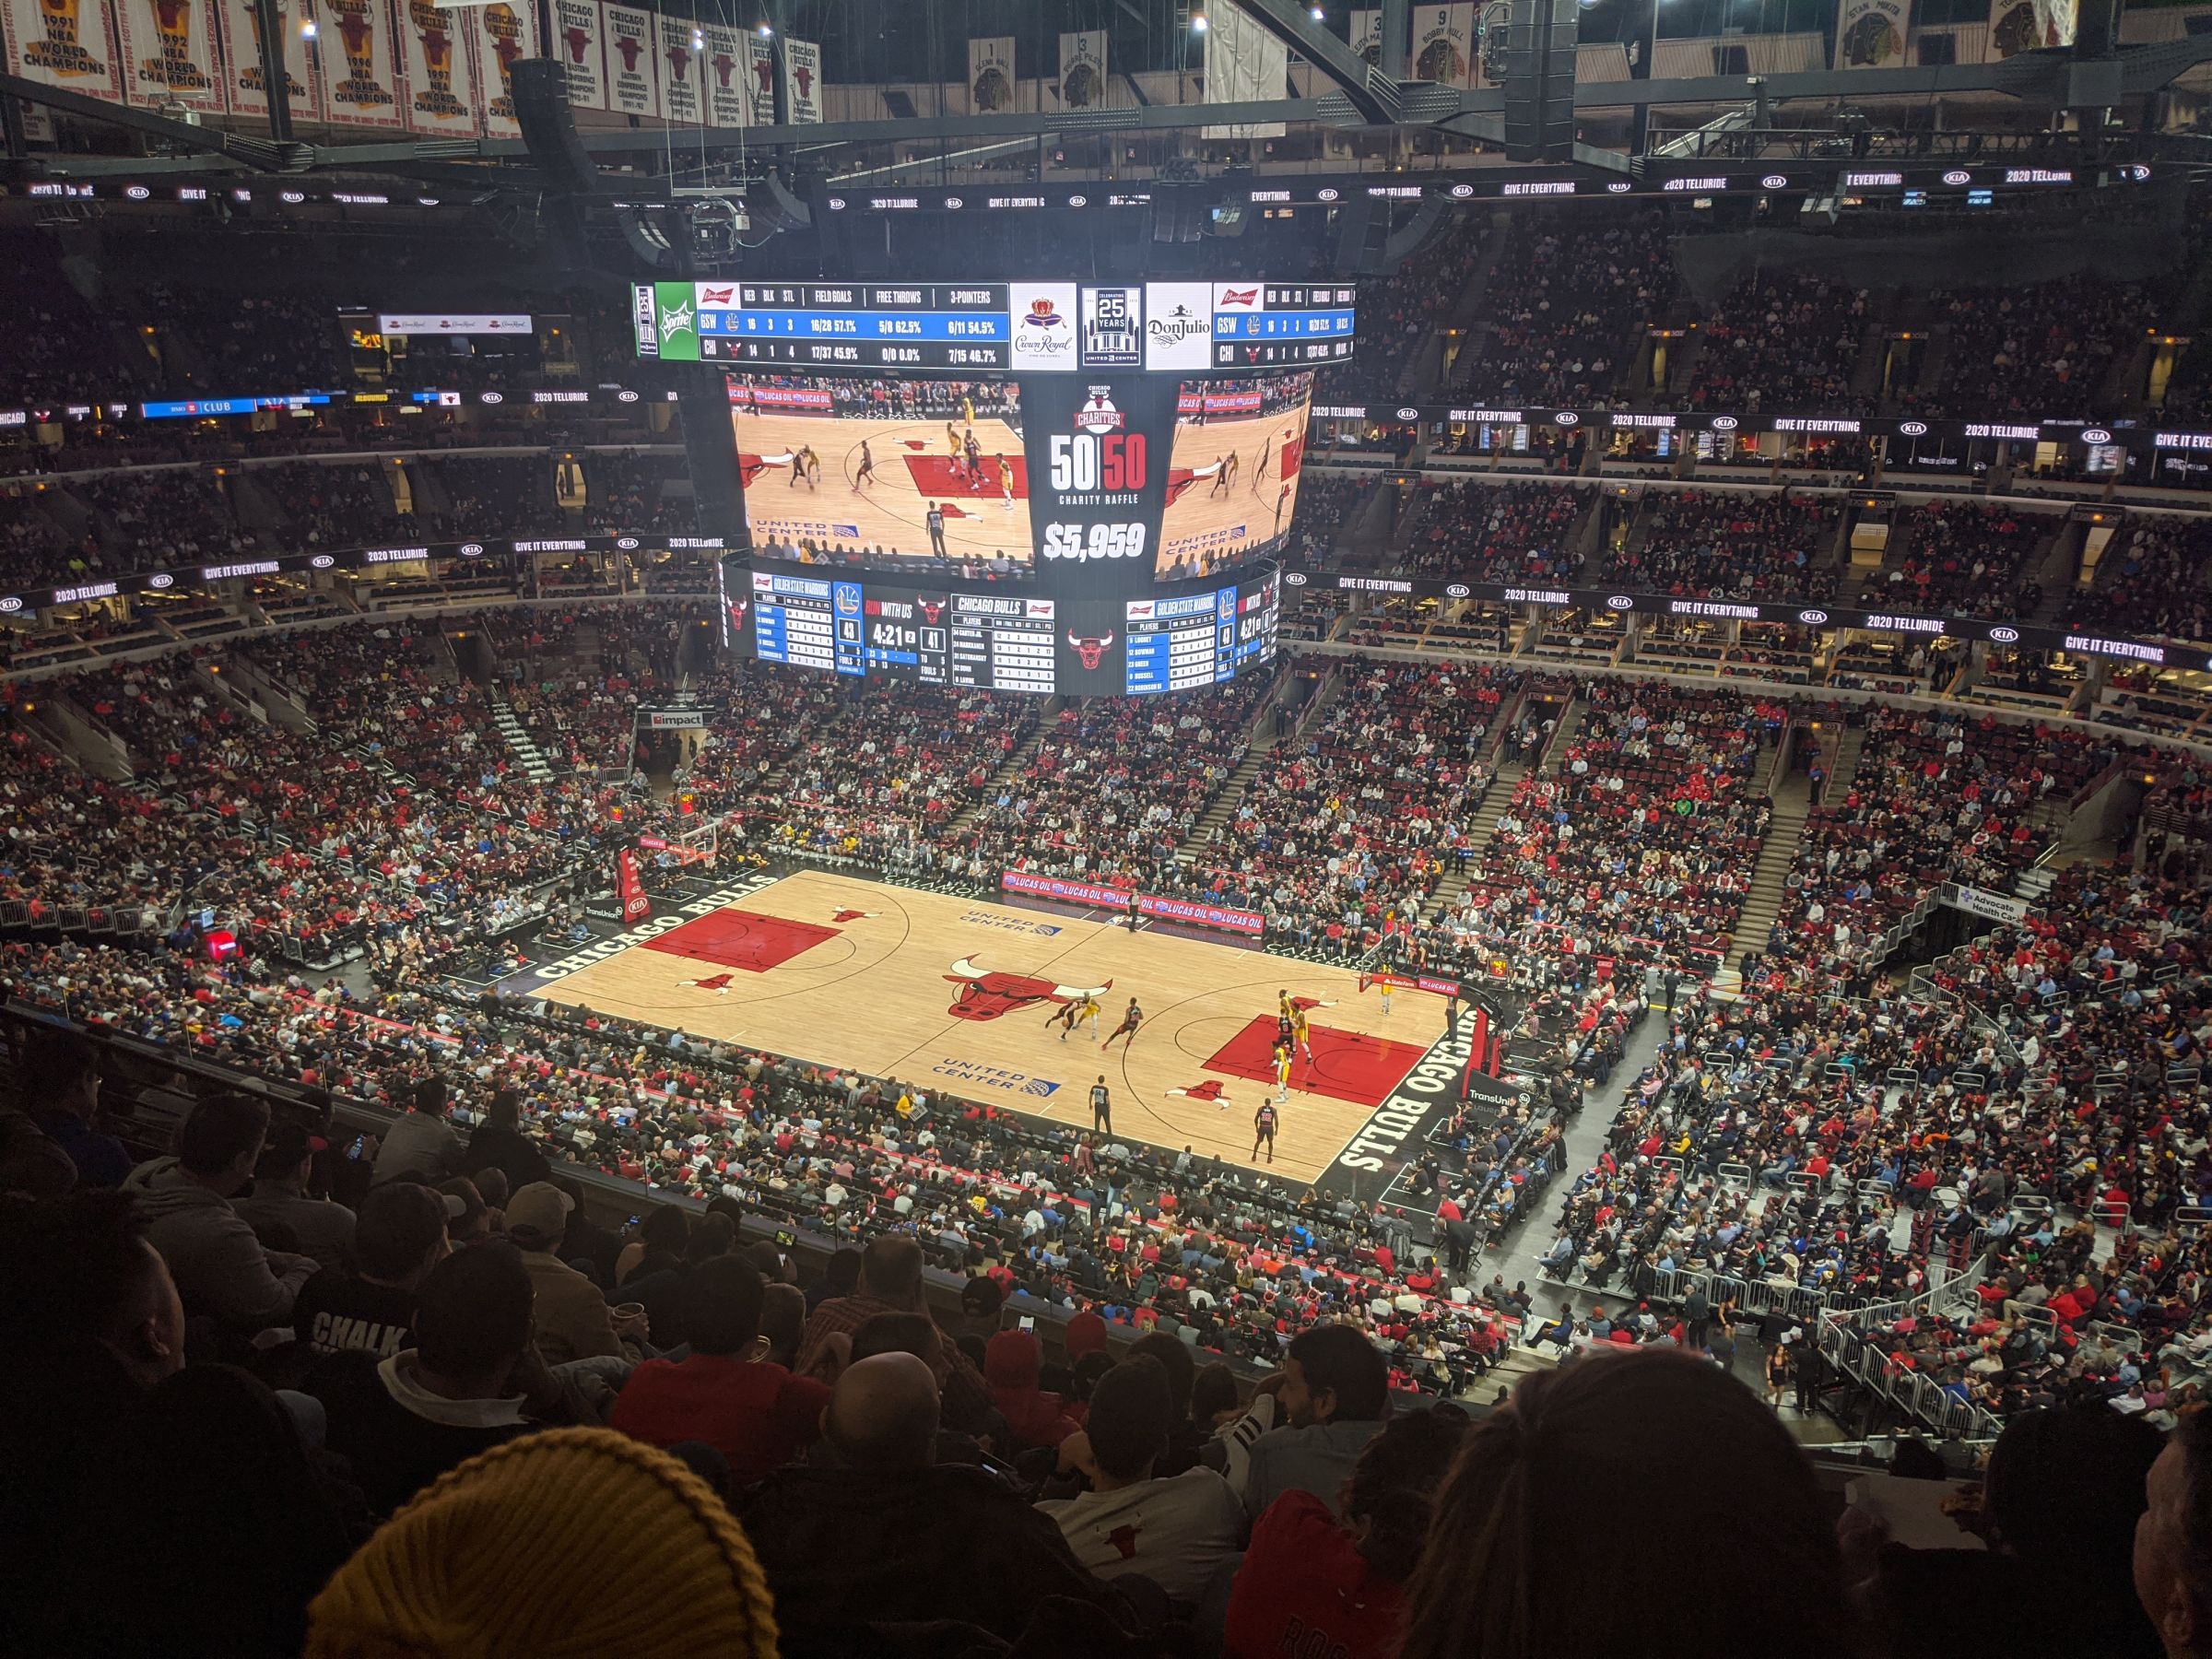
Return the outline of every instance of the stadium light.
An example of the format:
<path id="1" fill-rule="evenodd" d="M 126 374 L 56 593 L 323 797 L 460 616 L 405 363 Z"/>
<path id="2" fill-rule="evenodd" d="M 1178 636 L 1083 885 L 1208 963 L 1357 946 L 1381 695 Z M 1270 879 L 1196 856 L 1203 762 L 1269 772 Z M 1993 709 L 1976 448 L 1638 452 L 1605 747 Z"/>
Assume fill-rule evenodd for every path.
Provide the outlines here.
<path id="1" fill-rule="evenodd" d="M 758 33 L 760 38 L 771 38 L 774 32 L 771 25 L 764 20 L 758 26 Z"/>
<path id="2" fill-rule="evenodd" d="M 318 33 L 318 25 L 312 18 L 302 21 L 300 28 L 302 38 L 312 40 L 316 38 Z"/>
<path id="3" fill-rule="evenodd" d="M 1193 15 L 1190 24 L 1192 31 L 1197 33 L 1205 33 L 1208 28 L 1208 22 L 1203 13 Z"/>
<path id="4" fill-rule="evenodd" d="M 1325 8 L 1318 4 L 1310 7 L 1310 18 L 1316 22 L 1324 22 L 1326 17 Z"/>

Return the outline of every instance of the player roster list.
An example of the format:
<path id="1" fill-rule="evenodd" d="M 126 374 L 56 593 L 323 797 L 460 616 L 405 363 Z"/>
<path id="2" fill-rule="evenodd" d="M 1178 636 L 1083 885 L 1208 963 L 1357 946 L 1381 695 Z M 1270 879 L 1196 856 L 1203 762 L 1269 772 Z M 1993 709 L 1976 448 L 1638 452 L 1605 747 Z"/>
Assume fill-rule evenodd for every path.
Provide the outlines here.
<path id="1" fill-rule="evenodd" d="M 956 594 L 949 595 L 943 629 L 923 627 L 922 678 L 964 687 L 1051 694 L 1056 688 L 1053 600 L 981 594 Z M 930 646 L 935 643 L 939 670 L 934 675 Z"/>
<path id="2" fill-rule="evenodd" d="M 833 589 L 841 584 L 829 581 L 754 571 L 752 576 L 756 651 L 759 660 L 835 672 L 840 666 Z"/>
<path id="3" fill-rule="evenodd" d="M 1214 590 L 1190 594 L 1128 601 L 1124 609 L 1126 632 L 1125 690 L 1130 695 L 1151 694 L 1209 686 L 1218 680 L 1217 616 L 1219 595 Z M 1235 589 L 1223 589 L 1233 607 Z"/>

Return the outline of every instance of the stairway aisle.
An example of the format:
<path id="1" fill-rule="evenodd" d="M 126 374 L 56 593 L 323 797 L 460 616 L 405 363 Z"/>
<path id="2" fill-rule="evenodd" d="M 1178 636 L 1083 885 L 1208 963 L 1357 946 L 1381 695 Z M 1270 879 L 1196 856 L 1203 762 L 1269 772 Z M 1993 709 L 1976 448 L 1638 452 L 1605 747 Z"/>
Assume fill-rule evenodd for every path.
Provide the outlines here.
<path id="1" fill-rule="evenodd" d="M 1466 832 L 1473 853 L 1465 867 L 1447 874 L 1425 916 L 1428 921 L 1442 916 L 1482 872 L 1484 857 L 1495 831 L 1526 771 L 1517 761 L 1500 764 Z"/>
<path id="2" fill-rule="evenodd" d="M 525 775 L 533 783 L 542 785 L 551 782 L 555 774 L 544 753 L 521 722 L 506 699 L 495 693 L 490 707 L 492 722 L 520 762 Z"/>
<path id="3" fill-rule="evenodd" d="M 984 782 L 976 801 L 957 813 L 947 827 L 951 832 L 965 830 L 987 804 L 996 798 L 1004 786 L 1018 777 L 1048 735 L 1058 728 L 1058 717 L 1066 700 L 1056 696 L 1045 702 L 1036 728 Z"/>
<path id="4" fill-rule="evenodd" d="M 1809 811 L 1809 780 L 1793 773 L 1774 794 L 1770 826 L 1752 872 L 1749 889 L 1733 932 L 1732 953 L 1764 949 L 1768 934 L 1786 898 L 1785 878 L 1801 841 Z M 1733 966 L 1724 966 L 1715 981 L 1716 990 L 1731 994 L 1740 987 L 1740 977 Z"/>

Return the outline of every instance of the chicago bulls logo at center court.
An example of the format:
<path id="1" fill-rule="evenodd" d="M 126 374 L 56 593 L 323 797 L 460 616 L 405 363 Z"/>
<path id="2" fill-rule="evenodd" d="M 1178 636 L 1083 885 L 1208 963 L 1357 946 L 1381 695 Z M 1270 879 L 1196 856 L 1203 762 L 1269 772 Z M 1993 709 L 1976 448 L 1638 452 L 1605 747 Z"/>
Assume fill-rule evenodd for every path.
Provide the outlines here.
<path id="1" fill-rule="evenodd" d="M 1065 1005 L 1084 997 L 1100 997 L 1113 985 L 1111 978 L 1100 986 L 1088 988 L 1064 985 L 1041 978 L 1001 971 L 985 971 L 968 956 L 955 962 L 945 979 L 964 988 L 947 1011 L 957 1017 L 973 1020 L 991 1020 L 1045 1001 Z"/>

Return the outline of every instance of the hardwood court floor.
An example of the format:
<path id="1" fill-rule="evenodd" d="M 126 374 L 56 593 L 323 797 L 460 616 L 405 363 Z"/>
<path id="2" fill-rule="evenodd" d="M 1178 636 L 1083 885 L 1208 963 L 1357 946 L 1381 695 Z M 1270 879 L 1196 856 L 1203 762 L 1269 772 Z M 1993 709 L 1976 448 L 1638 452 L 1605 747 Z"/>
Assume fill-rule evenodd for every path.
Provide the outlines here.
<path id="1" fill-rule="evenodd" d="M 951 556 L 1030 560 L 1032 547 L 1028 487 L 1022 439 L 1003 418 L 981 417 L 971 424 L 981 448 L 982 482 L 972 482 L 952 469 L 943 420 L 837 418 L 736 409 L 732 420 L 745 481 L 747 514 L 755 540 L 855 542 L 920 557 L 930 553 L 924 520 L 931 501 L 944 503 L 946 544 Z M 822 464 L 819 487 L 793 482 L 790 456 L 811 445 Z M 1003 453 L 1013 475 L 1013 506 L 1006 507 L 999 488 L 994 458 Z M 866 441 L 873 464 L 873 481 L 864 488 L 854 486 L 862 441 Z M 953 422 L 964 437 L 968 423 Z"/>
<path id="2" fill-rule="evenodd" d="M 1111 1089 L 1116 1134 L 1251 1166 L 1253 1114 L 1265 1093 L 1278 990 L 1309 999 L 1314 1059 L 1299 1058 L 1280 1119 L 1273 1171 L 1293 1181 L 1317 1178 L 1443 1031 L 1443 1006 L 1433 997 L 1401 993 L 1385 1018 L 1376 993 L 1359 994 L 1355 972 L 1275 959 L 1234 946 L 895 888 L 828 873 L 800 872 L 544 987 L 547 998 L 882 1076 L 1056 1122 L 1089 1127 L 1088 1088 L 1102 1072 Z M 1057 988 L 1099 990 L 1100 1025 L 1065 1040 L 1048 1028 Z M 1134 994 L 1147 1017 L 1135 1040 L 1100 1048 Z"/>
<path id="3" fill-rule="evenodd" d="M 1178 421 L 1155 574 L 1194 574 L 1234 559 L 1241 550 L 1268 539 L 1291 524 L 1296 492 L 1283 497 L 1285 449 L 1290 453 L 1289 479 L 1295 484 L 1301 470 L 1308 418 L 1306 406 L 1300 405 L 1265 416 L 1212 417 L 1204 422 Z M 1217 489 L 1221 469 L 1234 456 L 1233 477 L 1226 488 Z"/>

